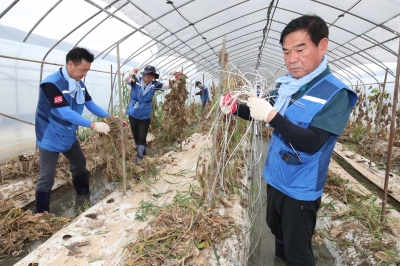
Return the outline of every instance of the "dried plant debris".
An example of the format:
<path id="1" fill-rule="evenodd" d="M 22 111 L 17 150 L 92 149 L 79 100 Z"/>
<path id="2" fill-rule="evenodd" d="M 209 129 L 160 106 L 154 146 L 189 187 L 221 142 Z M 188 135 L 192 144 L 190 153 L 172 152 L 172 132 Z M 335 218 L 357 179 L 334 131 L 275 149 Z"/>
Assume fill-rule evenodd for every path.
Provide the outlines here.
<path id="1" fill-rule="evenodd" d="M 3 181 L 15 179 L 20 179 L 24 178 L 28 176 L 37 175 L 39 171 L 39 158 L 38 153 L 33 152 L 29 152 L 24 154 L 21 154 L 8 160 L 5 165 L 1 166 L 0 168 L 2 180 Z"/>
<path id="2" fill-rule="evenodd" d="M 18 256 L 22 251 L 24 244 L 29 241 L 35 240 L 44 235 L 51 234 L 59 230 L 69 223 L 69 218 L 63 217 L 56 217 L 46 212 L 45 213 L 33 214 L 31 210 L 25 211 L 18 208 L 13 208 L 7 213 L 3 213 L 0 218 L 0 259 L 11 255 L 14 256 Z"/>
<path id="3" fill-rule="evenodd" d="M 177 78 L 174 86 L 166 96 L 165 101 L 162 106 L 163 114 L 164 114 L 163 118 L 162 125 L 154 131 L 155 137 L 155 145 L 161 146 L 169 145 L 175 142 L 181 143 L 186 137 L 184 132 L 189 124 L 191 112 L 187 112 L 187 108 L 185 105 L 189 93 L 186 88 L 186 82 L 187 76 L 179 72 L 174 74 Z"/>
<path id="4" fill-rule="evenodd" d="M 127 265 L 179 265 L 188 264 L 200 254 L 201 250 L 212 247 L 216 244 L 220 243 L 223 239 L 230 237 L 239 228 L 235 227 L 235 220 L 231 217 L 222 216 L 216 212 L 200 209 L 191 205 L 183 206 L 176 206 L 176 205 L 160 211 L 154 219 L 149 223 L 150 229 L 141 229 L 139 230 L 137 239 L 126 246 L 125 259 Z"/>
<path id="5" fill-rule="evenodd" d="M 374 148 L 374 154 L 373 159 L 376 164 L 384 164 L 387 160 L 387 149 L 389 138 L 390 138 L 389 133 L 391 121 L 392 107 L 392 94 L 386 93 L 382 96 L 382 92 L 375 88 L 370 87 L 368 92 L 364 89 L 356 88 L 355 91 L 358 95 L 358 101 L 352 111 L 349 122 L 339 140 L 342 143 L 351 145 L 357 153 L 366 157 L 370 157 L 375 136 L 375 130 L 376 132 L 378 142 Z M 393 138 L 393 153 L 391 159 L 391 164 L 398 164 L 400 161 L 400 130 L 399 126 L 400 119 L 396 117 L 394 126 L 395 130 Z M 381 104 L 381 97 L 383 100 Z"/>
<path id="6" fill-rule="evenodd" d="M 144 176 L 155 173 L 155 165 L 157 165 L 158 157 L 157 155 L 152 158 L 145 156 L 139 167 L 136 163 L 136 146 L 134 143 L 129 127 L 122 126 L 123 132 L 123 143 L 121 140 L 121 130 L 119 118 L 112 117 L 112 116 L 106 120 L 111 129 L 110 133 L 106 136 L 99 135 L 96 145 L 87 148 L 86 152 L 92 155 L 100 154 L 104 157 L 105 167 L 103 171 L 106 177 L 107 181 L 116 181 L 122 179 L 123 174 L 122 165 L 122 151 L 125 150 L 125 167 L 127 174 L 127 180 L 140 181 L 142 176 Z"/>
<path id="7" fill-rule="evenodd" d="M 6 182 L 9 180 L 19 180 L 23 179 L 27 177 L 39 177 L 39 156 L 38 152 L 31 151 L 11 158 L 3 165 L 0 167 L 1 177 L 1 182 Z"/>
<path id="8" fill-rule="evenodd" d="M 47 213 L 33 214 L 29 211 L 25 212 L 18 208 L 15 208 L 13 199 L 5 198 L 0 193 L 0 202 L 4 202 L 0 211 L 1 220 L 0 235 L 0 256 L 15 256 L 19 255 L 24 244 L 29 241 L 34 240 L 43 235 L 54 233 L 70 221 L 66 218 L 60 217 L 55 217 Z M 106 120 L 112 130 L 108 136 L 102 136 L 95 132 L 87 130 L 77 135 L 89 133 L 81 142 L 82 149 L 86 157 L 88 170 L 92 171 L 99 167 L 103 167 L 107 180 L 112 181 L 122 179 L 121 149 L 121 145 L 119 119 L 112 117 Z M 39 156 L 38 152 L 31 152 L 33 153 L 17 156 L 9 160 L 5 165 L 1 167 L 1 176 L 5 184 L 10 181 L 28 177 L 39 178 Z M 124 145 L 126 153 L 126 161 L 127 179 L 139 181 L 143 178 L 154 178 L 157 173 L 156 168 L 158 157 L 152 158 L 145 158 L 140 166 L 133 163 L 133 159 L 136 155 L 135 149 L 131 135 L 127 127 L 122 127 L 124 131 Z M 56 174 L 56 178 L 63 178 L 70 182 L 69 162 L 64 155 L 60 154 Z M 34 182 L 30 190 L 34 190 Z"/>
<path id="9" fill-rule="evenodd" d="M 124 139 L 122 143 L 121 138 L 121 127 L 119 123 L 119 119 L 111 116 L 106 120 L 111 129 L 110 133 L 106 136 L 90 130 L 84 129 L 78 133 L 78 138 L 81 139 L 81 146 L 87 161 L 87 167 L 89 171 L 93 171 L 105 165 L 104 170 L 107 181 L 114 181 L 122 179 L 122 147 L 125 149 L 126 170 L 128 174 L 128 178 L 140 179 L 140 175 L 153 171 L 153 165 L 157 163 L 157 158 L 154 158 L 138 167 L 134 162 L 136 155 L 136 149 L 129 127 L 125 126 L 122 127 Z M 4 181 L 29 177 L 39 178 L 40 163 L 38 151 L 27 154 L 23 154 L 10 159 L 5 165 L 0 168 L 1 172 L 1 176 Z M 65 156 L 60 154 L 57 167 L 56 178 L 70 179 L 69 163 Z M 85 136 L 82 141 L 81 136 Z"/>
<path id="10" fill-rule="evenodd" d="M 335 241 L 342 250 L 343 255 L 351 261 L 355 259 L 351 253 L 347 254 L 349 245 L 351 242 L 360 244 L 351 245 L 356 252 L 358 262 L 354 265 L 370 265 L 370 257 L 373 255 L 377 261 L 394 262 L 400 262 L 399 252 L 395 241 L 390 238 L 396 234 L 392 227 L 398 220 L 385 220 L 384 223 L 380 223 L 381 213 L 380 205 L 376 204 L 377 196 L 373 194 L 368 194 L 364 195 L 347 187 L 348 180 L 346 181 L 330 171 L 327 180 L 324 193 L 329 194 L 334 200 L 328 204 L 324 204 L 318 214 L 323 219 L 329 211 L 331 221 L 340 221 L 339 223 L 335 222 L 330 223 L 326 237 L 332 241 Z M 344 204 L 349 208 L 342 211 L 337 211 L 335 205 L 336 200 Z M 314 236 L 314 241 L 320 243 L 322 232 L 317 232 Z M 382 260 L 382 254 L 388 255 Z"/>

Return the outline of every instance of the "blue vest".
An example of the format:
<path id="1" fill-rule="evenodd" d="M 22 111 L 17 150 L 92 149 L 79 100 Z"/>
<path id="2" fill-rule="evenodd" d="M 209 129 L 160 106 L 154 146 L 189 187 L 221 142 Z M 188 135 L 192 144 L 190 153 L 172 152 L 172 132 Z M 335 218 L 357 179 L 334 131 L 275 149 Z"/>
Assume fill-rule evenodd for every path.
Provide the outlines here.
<path id="1" fill-rule="evenodd" d="M 208 88 L 204 85 L 203 84 L 204 91 L 203 89 L 204 95 L 203 94 L 199 94 L 201 95 L 201 99 L 203 102 L 207 102 L 209 99 L 209 92 Z"/>
<path id="2" fill-rule="evenodd" d="M 41 82 L 39 99 L 36 112 L 35 121 L 36 142 L 38 146 L 44 149 L 55 152 L 64 152 L 68 151 L 76 140 L 76 132 L 77 126 L 62 118 L 57 108 L 51 108 L 50 102 L 47 99 L 42 89 L 43 83 L 53 83 L 61 91 L 68 102 L 71 108 L 81 116 L 84 108 L 84 104 L 77 104 L 76 100 L 69 95 L 68 83 L 65 78 L 61 74 L 59 70 L 49 76 Z M 80 83 L 85 95 L 86 96 L 85 84 L 81 81 Z"/>
<path id="3" fill-rule="evenodd" d="M 283 193 L 297 200 L 312 201 L 317 199 L 322 195 L 324 186 L 326 179 L 331 156 L 338 136 L 333 134 L 318 151 L 314 154 L 296 151 L 301 160 L 301 163 L 289 144 L 278 132 L 274 131 L 269 146 L 268 156 L 265 163 L 263 174 L 266 182 Z M 284 116 L 291 122 L 304 128 L 308 128 L 315 115 L 317 115 L 335 94 L 342 89 L 346 89 L 350 91 L 350 99 L 353 108 L 357 100 L 357 95 L 338 79 L 333 74 L 329 74 L 319 81 L 305 93 L 302 97 L 297 100 L 300 104 L 291 104 L 286 111 Z"/>
<path id="4" fill-rule="evenodd" d="M 148 119 L 151 117 L 152 107 L 152 100 L 156 90 L 159 90 L 163 84 L 158 82 L 152 81 L 151 88 L 144 96 L 143 92 L 146 88 L 141 89 L 141 79 L 139 79 L 135 76 L 133 76 L 130 84 L 131 84 L 130 102 L 127 109 L 126 114 L 137 119 L 143 120 L 144 119 Z"/>

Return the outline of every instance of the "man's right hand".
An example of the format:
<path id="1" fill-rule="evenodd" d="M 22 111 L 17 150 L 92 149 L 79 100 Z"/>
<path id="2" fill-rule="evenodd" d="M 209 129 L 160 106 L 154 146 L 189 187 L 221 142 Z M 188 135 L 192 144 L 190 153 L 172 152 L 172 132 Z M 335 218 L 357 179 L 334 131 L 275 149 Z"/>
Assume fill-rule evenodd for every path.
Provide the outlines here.
<path id="1" fill-rule="evenodd" d="M 108 135 L 108 134 L 110 131 L 110 127 L 104 122 L 94 122 L 94 124 L 95 124 L 93 129 L 98 132 L 103 134 Z"/>
<path id="2" fill-rule="evenodd" d="M 226 95 L 221 97 L 220 100 L 220 107 L 221 111 L 225 114 L 230 114 L 235 113 L 237 109 L 237 105 L 235 100 L 228 92 Z"/>
<path id="3" fill-rule="evenodd" d="M 130 76 L 137 75 L 138 71 L 138 68 L 133 68 L 130 72 Z"/>

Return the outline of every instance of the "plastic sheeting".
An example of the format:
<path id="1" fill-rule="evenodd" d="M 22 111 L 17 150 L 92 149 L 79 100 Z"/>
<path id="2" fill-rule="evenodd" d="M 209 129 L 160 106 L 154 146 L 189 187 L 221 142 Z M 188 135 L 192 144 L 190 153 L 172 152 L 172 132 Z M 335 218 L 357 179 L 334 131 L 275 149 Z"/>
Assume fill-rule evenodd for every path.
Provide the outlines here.
<path id="1" fill-rule="evenodd" d="M 116 52 L 115 43 L 119 42 L 123 65 L 133 59 L 137 65 L 155 64 L 163 76 L 184 67 L 187 73 L 194 80 L 206 73 L 206 81 L 217 80 L 219 68 L 217 54 L 221 48 L 223 35 L 227 40 L 227 51 L 230 57 L 230 62 L 246 71 L 251 71 L 256 68 L 267 68 L 271 73 L 270 81 L 286 72 L 283 65 L 281 48 L 278 41 L 281 31 L 290 20 L 303 14 L 314 13 L 324 18 L 330 26 L 330 44 L 328 54 L 332 70 L 336 72 L 356 65 L 375 64 L 384 69 L 384 62 L 394 62 L 397 55 L 397 40 L 400 30 L 400 1 L 386 0 L 331 1 L 289 0 L 268 1 L 262 0 L 232 0 L 228 1 L 190 0 L 169 1 L 151 0 L 63 0 L 3 0 L 0 4 L 0 25 L 18 30 L 19 35 L 4 30 L 0 37 L 49 47 L 48 54 L 57 49 L 67 50 L 77 45 L 87 47 L 94 51 L 98 58 L 103 59 L 111 55 L 110 61 L 115 61 Z M 342 70 L 340 78 L 349 81 L 360 78 L 359 74 Z M 371 76 L 376 74 L 366 68 L 362 67 L 364 74 Z M 390 75 L 395 76 L 392 70 Z"/>

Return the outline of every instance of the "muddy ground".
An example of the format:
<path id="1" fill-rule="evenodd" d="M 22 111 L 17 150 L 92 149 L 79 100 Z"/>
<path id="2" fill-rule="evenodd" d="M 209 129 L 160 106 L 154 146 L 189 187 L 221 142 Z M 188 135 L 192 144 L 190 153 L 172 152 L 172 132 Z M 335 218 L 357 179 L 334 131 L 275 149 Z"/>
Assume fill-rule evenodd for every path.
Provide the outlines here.
<path id="1" fill-rule="evenodd" d="M 317 228 L 313 239 L 315 244 L 325 243 L 334 257 L 336 265 L 393 265 L 400 262 L 398 254 L 400 249 L 398 211 L 390 207 L 385 214 L 385 222 L 380 224 L 380 215 L 381 201 L 376 195 L 346 173 L 342 168 L 332 161 L 321 208 L 318 214 Z M 63 217 L 53 217 L 49 215 L 35 215 L 23 209 L 26 205 L 34 200 L 34 188 L 39 175 L 38 153 L 32 152 L 23 154 L 11 159 L 1 167 L 0 202 L 1 229 L 0 234 L 0 259 L 9 256 L 18 256 L 25 243 L 38 238 L 45 234 L 52 234 L 74 222 Z M 94 134 L 82 141 L 82 147 L 87 159 L 89 171 L 103 171 L 109 181 L 114 181 L 122 176 L 121 168 L 122 158 L 120 151 L 124 148 L 129 182 L 139 184 L 144 182 L 143 176 L 150 179 L 157 175 L 158 168 L 163 165 L 178 166 L 173 156 L 162 156 L 172 149 L 179 154 L 182 146 L 178 144 L 171 148 L 163 147 L 163 152 L 154 154 L 140 166 L 135 165 L 135 154 L 133 141 L 128 128 L 123 128 L 124 137 L 122 142 L 119 137 L 120 131 L 112 130 L 111 135 L 107 137 Z M 369 131 L 354 122 L 339 140 L 349 151 L 358 154 L 347 158 L 349 160 L 356 158 L 357 163 L 365 164 L 370 156 L 374 137 L 373 131 Z M 387 132 L 380 131 L 373 158 L 375 173 L 382 172 L 378 177 L 382 178 L 387 159 L 388 141 Z M 208 241 L 196 239 L 197 250 L 210 248 L 221 238 L 221 232 L 226 231 L 223 226 L 232 226 L 231 222 L 225 223 L 219 216 L 211 217 L 203 216 L 206 220 L 213 219 L 214 223 L 219 224 L 219 233 Z M 61 155 L 57 171 L 55 188 L 65 185 L 71 185 L 68 161 Z M 396 167 L 400 159 L 400 149 L 395 140 L 391 160 L 392 170 L 391 186 L 399 186 Z M 168 232 L 158 233 L 164 229 L 158 228 L 158 231 L 140 232 L 141 238 L 146 243 L 154 239 L 154 234 L 161 238 L 169 238 Z M 130 259 L 136 261 L 141 257 L 140 252 L 146 249 L 146 244 L 134 242 L 130 250 L 132 251 Z M 159 213 L 165 220 L 170 219 L 190 219 L 190 214 L 171 211 L 178 215 L 169 217 L 171 210 Z M 175 252 L 181 257 L 186 254 L 192 261 L 196 256 L 195 249 L 186 252 L 184 246 L 179 245 Z M 190 198 L 204 198 L 201 176 L 195 175 L 198 179 L 200 189 L 192 194 Z M 160 251 L 153 262 L 157 265 L 166 258 L 160 246 Z M 200 128 L 201 134 L 207 134 L 207 124 Z M 238 205 L 249 206 L 248 202 L 240 199 Z M 189 156 L 198 158 L 200 163 L 202 156 L 198 153 Z M 208 261 L 203 259 L 199 265 L 208 265 Z M 159 225 L 160 217 L 152 222 Z M 114 125 L 118 124 L 117 120 L 108 122 Z M 193 142 L 193 148 L 202 144 Z M 232 202 L 226 201 L 225 204 L 231 207 Z M 197 166 L 195 171 L 206 169 Z M 397 132 L 394 140 L 400 139 Z M 187 125 L 187 121 L 181 121 Z M 115 130 L 118 126 L 112 126 Z M 157 192 L 153 196 L 157 198 Z"/>

